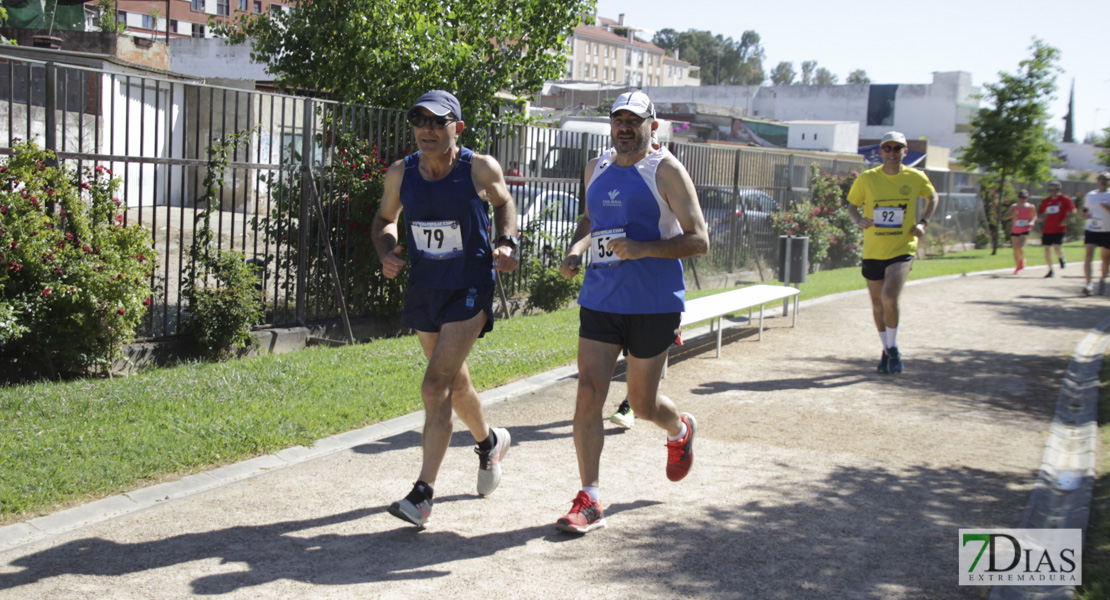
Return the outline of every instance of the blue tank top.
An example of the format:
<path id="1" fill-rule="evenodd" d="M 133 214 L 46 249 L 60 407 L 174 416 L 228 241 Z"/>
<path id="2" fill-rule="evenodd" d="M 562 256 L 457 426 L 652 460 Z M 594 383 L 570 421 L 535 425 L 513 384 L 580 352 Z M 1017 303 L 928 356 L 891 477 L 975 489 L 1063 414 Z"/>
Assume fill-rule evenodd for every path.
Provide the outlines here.
<path id="1" fill-rule="evenodd" d="M 607 262 L 598 252 L 599 240 L 607 236 L 622 235 L 637 241 L 651 241 L 670 238 L 683 234 L 679 221 L 659 192 L 656 182 L 656 168 L 669 153 L 665 148 L 650 154 L 633 166 L 621 167 L 614 162 L 615 151 L 611 149 L 599 159 L 587 188 L 587 203 L 591 226 L 590 260 L 578 301 L 580 305 L 594 310 L 624 314 L 674 313 L 684 311 L 685 286 L 682 263 L 679 259 L 649 258 Z"/>
<path id="2" fill-rule="evenodd" d="M 460 156 L 451 172 L 440 180 L 428 181 L 419 172 L 419 152 L 407 156 L 400 194 L 408 243 L 409 280 L 435 289 L 462 289 L 495 283 L 489 239 L 489 204 L 480 198 L 471 178 L 473 151 L 460 146 Z"/>

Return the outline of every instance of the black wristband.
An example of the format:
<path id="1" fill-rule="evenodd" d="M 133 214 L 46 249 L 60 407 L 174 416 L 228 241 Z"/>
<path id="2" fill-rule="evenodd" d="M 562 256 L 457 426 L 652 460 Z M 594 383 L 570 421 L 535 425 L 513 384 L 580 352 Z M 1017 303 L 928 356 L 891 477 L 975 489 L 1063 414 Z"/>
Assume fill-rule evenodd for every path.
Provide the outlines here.
<path id="1" fill-rule="evenodd" d="M 516 236 L 502 235 L 497 239 L 496 246 L 500 246 L 505 245 L 510 247 L 515 250 L 519 250 L 519 245 Z"/>

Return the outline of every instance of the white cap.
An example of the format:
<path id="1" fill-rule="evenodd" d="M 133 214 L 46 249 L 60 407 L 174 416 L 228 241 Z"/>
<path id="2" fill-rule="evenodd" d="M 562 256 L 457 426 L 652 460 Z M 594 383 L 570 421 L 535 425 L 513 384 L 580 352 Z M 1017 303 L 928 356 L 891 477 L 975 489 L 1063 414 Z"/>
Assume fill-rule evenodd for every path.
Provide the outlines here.
<path id="1" fill-rule="evenodd" d="M 887 142 L 895 142 L 905 146 L 907 145 L 906 138 L 901 132 L 891 131 L 884 134 L 881 140 L 880 145 L 884 144 Z"/>
<path id="2" fill-rule="evenodd" d="M 611 115 L 621 110 L 626 110 L 631 112 L 642 118 L 655 118 L 656 114 L 654 106 L 651 100 L 644 92 L 638 91 L 622 93 L 613 103 L 610 113 Z"/>

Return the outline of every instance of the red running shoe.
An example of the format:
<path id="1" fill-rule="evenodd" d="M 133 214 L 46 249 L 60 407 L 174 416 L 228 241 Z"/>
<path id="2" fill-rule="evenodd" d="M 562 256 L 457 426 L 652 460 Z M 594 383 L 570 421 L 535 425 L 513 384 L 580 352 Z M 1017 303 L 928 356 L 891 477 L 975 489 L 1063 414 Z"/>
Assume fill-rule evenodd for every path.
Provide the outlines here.
<path id="1" fill-rule="evenodd" d="M 557 528 L 563 531 L 573 533 L 586 533 L 592 530 L 605 527 L 606 523 L 600 503 L 592 500 L 587 492 L 581 490 L 574 500 L 570 512 L 556 522 Z"/>
<path id="2" fill-rule="evenodd" d="M 696 432 L 696 421 L 693 416 L 688 413 L 681 413 L 680 418 L 686 423 L 687 431 L 683 439 L 672 442 L 668 441 L 666 445 L 668 450 L 667 473 L 668 480 L 679 482 L 688 474 L 693 462 L 693 443 Z"/>

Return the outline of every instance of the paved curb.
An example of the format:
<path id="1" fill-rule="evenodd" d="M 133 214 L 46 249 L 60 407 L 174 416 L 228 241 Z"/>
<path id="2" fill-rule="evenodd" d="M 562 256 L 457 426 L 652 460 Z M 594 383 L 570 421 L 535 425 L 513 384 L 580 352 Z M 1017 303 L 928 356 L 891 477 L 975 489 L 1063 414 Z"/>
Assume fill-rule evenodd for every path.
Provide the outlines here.
<path id="1" fill-rule="evenodd" d="M 1086 532 L 1096 474 L 1096 465 L 1099 375 L 1103 357 L 1110 343 L 1110 318 L 1106 318 L 1088 332 L 1076 347 L 1061 386 L 1054 417 L 1046 443 L 1041 465 L 1028 505 L 1019 528 L 1040 529 L 1080 529 Z M 1076 586 L 994 586 L 990 600 L 1070 600 L 1075 596 Z"/>

